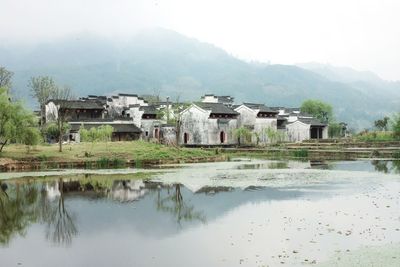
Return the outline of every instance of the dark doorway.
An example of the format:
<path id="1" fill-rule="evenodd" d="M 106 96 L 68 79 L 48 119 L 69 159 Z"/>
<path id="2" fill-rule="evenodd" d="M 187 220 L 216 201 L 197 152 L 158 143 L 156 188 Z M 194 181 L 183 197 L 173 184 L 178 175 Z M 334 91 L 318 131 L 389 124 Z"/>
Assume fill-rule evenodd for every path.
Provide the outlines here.
<path id="1" fill-rule="evenodd" d="M 187 144 L 189 140 L 189 134 L 188 133 L 184 133 L 184 144 Z"/>
<path id="2" fill-rule="evenodd" d="M 321 127 L 311 127 L 310 132 L 310 138 L 313 139 L 322 139 L 323 135 L 323 128 Z"/>
<path id="3" fill-rule="evenodd" d="M 222 130 L 220 133 L 220 143 L 225 143 L 225 134 Z"/>
<path id="4" fill-rule="evenodd" d="M 154 138 L 159 139 L 159 129 L 157 128 L 155 128 L 154 133 Z"/>

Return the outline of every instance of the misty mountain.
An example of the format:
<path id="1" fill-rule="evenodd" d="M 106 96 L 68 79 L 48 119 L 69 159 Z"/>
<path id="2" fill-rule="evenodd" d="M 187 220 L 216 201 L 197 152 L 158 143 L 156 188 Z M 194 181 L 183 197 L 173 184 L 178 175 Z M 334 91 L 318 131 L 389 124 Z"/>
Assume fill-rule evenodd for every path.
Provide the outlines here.
<path id="1" fill-rule="evenodd" d="M 348 121 L 353 128 L 358 129 L 371 126 L 372 120 L 400 110 L 399 84 L 386 82 L 371 73 L 360 74 L 361 79 L 354 75 L 340 74 L 340 72 L 328 71 L 322 72 L 317 68 L 282 65 L 255 64 L 240 60 L 230 55 L 223 50 L 212 45 L 189 38 L 172 31 L 161 29 L 140 32 L 131 39 L 118 41 L 91 35 L 81 35 L 33 46 L 0 46 L 0 64 L 14 72 L 14 92 L 32 105 L 27 86 L 30 77 L 40 75 L 51 75 L 58 83 L 71 86 L 77 95 L 82 96 L 89 94 L 108 94 L 118 92 L 145 94 L 159 93 L 163 96 L 169 96 L 173 100 L 178 97 L 182 100 L 198 100 L 202 94 L 211 93 L 235 96 L 237 102 L 244 101 L 261 102 L 271 106 L 298 106 L 306 99 L 312 98 L 327 101 L 333 105 L 339 121 Z"/>

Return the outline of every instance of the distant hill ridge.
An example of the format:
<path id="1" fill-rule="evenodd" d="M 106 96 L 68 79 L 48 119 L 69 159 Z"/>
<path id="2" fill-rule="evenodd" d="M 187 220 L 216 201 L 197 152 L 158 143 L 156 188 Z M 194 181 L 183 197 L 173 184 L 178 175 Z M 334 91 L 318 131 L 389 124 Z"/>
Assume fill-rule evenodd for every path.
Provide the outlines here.
<path id="1" fill-rule="evenodd" d="M 223 50 L 212 45 L 195 40 L 165 29 L 155 29 L 140 33 L 128 40 L 119 42 L 90 35 L 85 35 L 62 39 L 54 42 L 29 47 L 16 46 L 0 47 L 0 64 L 15 72 L 14 81 L 15 92 L 32 105 L 32 100 L 29 96 L 27 86 L 30 76 L 45 75 L 53 76 L 58 83 L 67 84 L 80 96 L 91 94 L 99 95 L 120 92 L 143 94 L 159 93 L 163 96 L 169 96 L 173 100 L 179 96 L 181 100 L 197 100 L 205 93 L 234 96 L 237 102 L 261 102 L 271 106 L 299 106 L 306 99 L 313 98 L 323 100 L 332 104 L 339 120 L 349 122 L 352 127 L 359 129 L 371 126 L 373 120 L 400 109 L 400 84 L 383 81 L 372 73 L 363 73 L 363 79 L 353 79 L 348 71 L 335 71 L 335 67 L 329 68 L 307 64 L 298 66 L 257 64 L 249 63 L 238 59 L 230 55 Z"/>

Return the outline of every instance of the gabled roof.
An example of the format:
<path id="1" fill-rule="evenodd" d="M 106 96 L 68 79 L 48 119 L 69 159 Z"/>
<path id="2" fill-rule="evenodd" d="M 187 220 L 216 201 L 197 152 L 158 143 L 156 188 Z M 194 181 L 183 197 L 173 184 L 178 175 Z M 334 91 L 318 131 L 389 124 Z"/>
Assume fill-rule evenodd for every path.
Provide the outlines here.
<path id="1" fill-rule="evenodd" d="M 143 115 L 157 115 L 157 110 L 155 106 L 142 106 L 138 109 L 144 111 Z"/>
<path id="2" fill-rule="evenodd" d="M 290 123 L 290 124 L 299 121 L 305 124 L 307 124 L 313 126 L 327 126 L 327 124 L 323 123 L 318 120 L 314 118 L 299 118 L 295 121 Z"/>
<path id="3" fill-rule="evenodd" d="M 199 103 L 194 103 L 201 108 L 206 110 L 210 110 L 212 114 L 223 114 L 238 115 L 239 113 L 221 103 L 215 103 L 197 102 Z"/>
<path id="4" fill-rule="evenodd" d="M 263 104 L 251 103 L 244 103 L 242 104 L 252 109 L 257 109 L 260 111 L 258 112 L 267 113 L 278 113 L 277 111 L 272 109 L 268 107 Z"/>
<path id="5" fill-rule="evenodd" d="M 217 99 L 218 101 L 218 103 L 233 103 L 234 99 L 234 97 L 226 95 L 219 96 L 212 94 L 206 94 L 200 98 L 203 99 L 206 97 L 213 97 Z"/>
<path id="6" fill-rule="evenodd" d="M 90 100 L 50 100 L 46 103 L 52 102 L 57 105 L 59 105 L 63 108 L 74 109 L 104 109 L 104 104 L 97 100 L 93 100 L 89 99 Z"/>
<path id="7" fill-rule="evenodd" d="M 123 96 L 134 97 L 138 97 L 138 95 L 136 94 L 131 94 L 123 93 L 119 93 L 118 96 Z"/>
<path id="8" fill-rule="evenodd" d="M 97 123 L 93 123 L 87 122 L 89 123 L 77 124 L 72 124 L 71 126 L 71 130 L 74 131 L 79 131 L 79 130 L 83 124 L 84 129 L 90 129 L 94 127 L 96 128 L 105 125 L 109 125 L 113 127 L 114 129 L 113 133 L 136 133 L 140 134 L 142 132 L 135 124 L 131 123 L 130 124 L 124 123 L 117 124 L 115 123 L 108 123 L 106 122 L 102 124 Z"/>

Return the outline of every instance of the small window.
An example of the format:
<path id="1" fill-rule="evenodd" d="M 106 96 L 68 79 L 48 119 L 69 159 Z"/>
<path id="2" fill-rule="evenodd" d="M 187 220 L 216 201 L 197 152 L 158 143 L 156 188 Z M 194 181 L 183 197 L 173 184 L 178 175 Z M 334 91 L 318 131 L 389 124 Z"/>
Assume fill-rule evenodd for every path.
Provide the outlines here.
<path id="1" fill-rule="evenodd" d="M 145 136 L 148 136 L 149 134 L 149 132 L 147 130 L 145 133 Z"/>

